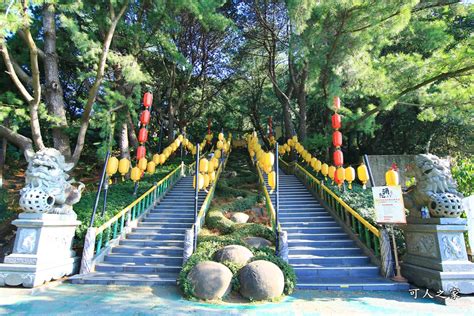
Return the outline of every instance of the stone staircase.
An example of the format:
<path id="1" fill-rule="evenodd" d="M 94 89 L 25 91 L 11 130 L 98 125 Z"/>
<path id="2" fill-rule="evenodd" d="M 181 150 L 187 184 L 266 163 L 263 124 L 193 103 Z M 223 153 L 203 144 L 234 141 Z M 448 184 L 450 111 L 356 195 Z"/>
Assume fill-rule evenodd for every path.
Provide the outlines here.
<path id="1" fill-rule="evenodd" d="M 294 175 L 287 175 L 280 171 L 280 179 L 279 220 L 282 230 L 288 232 L 289 262 L 293 267 L 297 277 L 297 288 L 302 289 L 333 290 L 405 290 L 409 288 L 407 283 L 396 283 L 382 277 L 378 266 L 371 264 L 369 259 L 343 229 L 339 225 L 330 214 Z M 271 199 L 275 204 L 275 194 L 271 194 Z"/>
<path id="2" fill-rule="evenodd" d="M 158 205 L 148 213 L 126 237 L 120 241 L 118 246 L 112 248 L 109 254 L 105 256 L 103 261 L 95 266 L 95 272 L 85 275 L 79 275 L 71 278 L 72 283 L 94 284 L 139 285 L 174 285 L 182 266 L 185 230 L 192 227 L 194 220 L 194 190 L 192 186 L 192 177 L 188 176 L 179 180 Z M 201 191 L 199 195 L 199 208 L 206 197 L 207 192 Z"/>

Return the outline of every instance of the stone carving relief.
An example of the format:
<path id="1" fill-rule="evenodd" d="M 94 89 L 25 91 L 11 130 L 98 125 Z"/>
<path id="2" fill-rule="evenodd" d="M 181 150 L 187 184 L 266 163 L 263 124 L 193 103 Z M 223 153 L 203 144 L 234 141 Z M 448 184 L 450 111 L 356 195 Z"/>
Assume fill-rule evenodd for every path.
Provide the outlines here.
<path id="1" fill-rule="evenodd" d="M 30 254 L 34 253 L 35 247 L 36 246 L 37 232 L 35 229 L 21 229 L 20 232 L 19 243 L 17 247 L 17 253 L 24 254 Z"/>
<path id="2" fill-rule="evenodd" d="M 443 236 L 442 239 L 444 249 L 443 251 L 446 258 L 447 259 L 463 259 L 464 257 L 464 251 L 463 247 L 464 247 L 459 236 Z"/>
<path id="3" fill-rule="evenodd" d="M 67 172 L 72 169 L 73 164 L 66 163 L 63 155 L 57 150 L 53 148 L 46 148 L 31 155 L 27 155 L 28 167 L 26 173 L 25 187 L 20 191 L 20 206 L 25 212 L 36 213 L 67 214 L 73 214 L 72 205 L 79 201 L 84 188 L 84 184 L 70 180 Z M 78 187 L 73 186 L 74 182 L 78 184 Z"/>
<path id="4" fill-rule="evenodd" d="M 406 241 L 409 253 L 410 253 L 427 257 L 431 257 L 436 258 L 437 254 L 435 238 L 433 235 L 426 235 L 418 233 L 411 233 L 406 236 L 407 241 Z"/>

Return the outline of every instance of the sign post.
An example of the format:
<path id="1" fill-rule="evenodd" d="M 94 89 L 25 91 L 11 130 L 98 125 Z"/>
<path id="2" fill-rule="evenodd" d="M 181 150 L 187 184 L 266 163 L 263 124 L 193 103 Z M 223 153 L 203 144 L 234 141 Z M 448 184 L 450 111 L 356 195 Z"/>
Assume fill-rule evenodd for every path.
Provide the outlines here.
<path id="1" fill-rule="evenodd" d="M 374 201 L 374 205 L 376 212 L 376 221 L 380 224 L 386 224 L 391 232 L 396 269 L 396 275 L 391 279 L 397 282 L 406 282 L 407 280 L 401 275 L 395 238 L 394 233 L 394 224 L 406 224 L 406 218 L 401 187 L 397 185 L 398 186 L 381 186 L 373 187 L 372 190 Z"/>

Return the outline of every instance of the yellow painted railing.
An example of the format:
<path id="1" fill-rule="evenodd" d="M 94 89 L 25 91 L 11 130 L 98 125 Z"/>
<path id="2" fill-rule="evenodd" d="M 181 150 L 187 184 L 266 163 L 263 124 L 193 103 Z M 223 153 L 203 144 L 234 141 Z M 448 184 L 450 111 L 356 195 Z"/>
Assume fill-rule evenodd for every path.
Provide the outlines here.
<path id="1" fill-rule="evenodd" d="M 218 169 L 215 180 L 208 192 L 208 193 L 199 210 L 198 215 L 196 221 L 194 225 L 198 224 L 197 228 L 197 232 L 198 234 L 204 222 L 207 211 L 208 211 L 214 195 L 218 180 L 219 179 L 223 169 L 224 169 L 227 163 L 230 152 L 229 152 L 226 157 L 223 163 L 221 163 Z"/>
<path id="2" fill-rule="evenodd" d="M 275 209 L 271 200 L 270 195 L 267 188 L 265 178 L 264 180 L 263 174 L 259 166 L 255 164 L 259 178 L 260 183 L 265 197 L 267 213 L 271 221 L 273 229 L 275 229 L 276 223 L 276 214 Z"/>
<path id="3" fill-rule="evenodd" d="M 378 229 L 367 221 L 329 188 L 323 183 L 303 167 L 297 163 L 291 166 L 280 158 L 280 166 L 285 172 L 294 174 L 319 196 L 352 231 L 367 247 L 373 251 L 377 257 L 380 253 L 380 233 Z"/>

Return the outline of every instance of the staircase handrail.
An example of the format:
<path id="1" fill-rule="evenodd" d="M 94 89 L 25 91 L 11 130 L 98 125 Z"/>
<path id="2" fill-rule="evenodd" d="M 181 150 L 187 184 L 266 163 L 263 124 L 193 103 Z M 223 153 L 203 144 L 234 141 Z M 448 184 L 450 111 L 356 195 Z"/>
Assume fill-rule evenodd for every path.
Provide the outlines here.
<path id="1" fill-rule="evenodd" d="M 300 171 L 304 177 L 308 179 L 311 183 L 307 183 L 312 189 L 316 190 L 320 197 L 352 231 L 367 247 L 373 251 L 376 256 L 380 256 L 380 238 L 381 236 L 380 231 L 366 220 L 328 187 L 298 163 L 294 161 L 295 171 Z M 279 161 L 285 170 L 290 171 L 290 165 L 279 157 Z"/>
<path id="2" fill-rule="evenodd" d="M 266 182 L 265 181 L 262 173 L 259 166 L 255 164 L 259 178 L 265 198 L 266 202 L 266 209 L 271 221 L 273 230 L 275 230 L 276 224 L 276 216 L 275 209 L 271 200 L 270 195 L 266 186 Z M 279 224 L 277 228 L 280 228 Z"/>
<path id="3" fill-rule="evenodd" d="M 198 234 L 203 223 L 211 202 L 213 198 L 216 187 L 222 171 L 225 167 L 227 163 L 230 152 L 229 152 L 226 157 L 224 161 L 219 166 L 215 179 L 214 183 L 212 184 L 204 201 L 199 210 L 198 215 L 196 221 L 194 225 L 198 224 Z"/>

